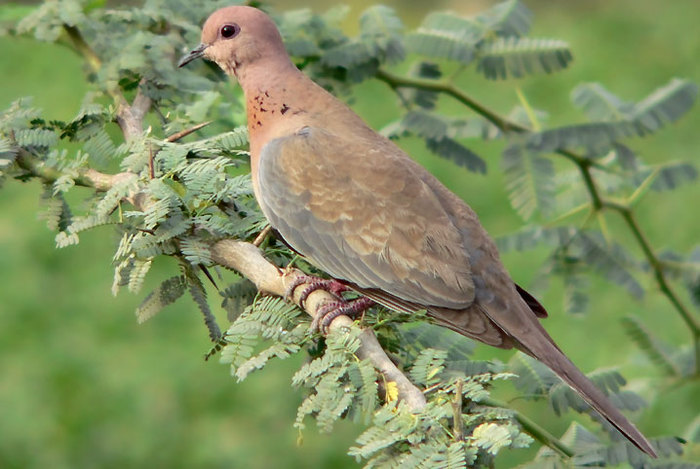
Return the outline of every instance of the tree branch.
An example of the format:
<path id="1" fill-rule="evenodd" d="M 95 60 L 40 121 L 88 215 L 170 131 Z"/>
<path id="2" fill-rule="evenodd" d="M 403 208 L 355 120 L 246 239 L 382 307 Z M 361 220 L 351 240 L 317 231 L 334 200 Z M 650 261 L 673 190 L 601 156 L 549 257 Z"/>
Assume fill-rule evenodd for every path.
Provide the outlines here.
<path id="1" fill-rule="evenodd" d="M 215 244 L 212 249 L 212 259 L 218 264 L 236 271 L 253 282 L 260 291 L 283 297 L 296 277 L 303 274 L 298 269 L 281 270 L 264 258 L 261 251 L 253 244 L 235 240 L 223 240 Z M 383 374 L 387 381 L 396 383 L 400 398 L 414 411 L 420 411 L 426 404 L 424 395 L 387 356 L 371 329 L 364 329 L 360 336 L 361 345 L 357 352 L 358 358 L 369 360 L 377 370 Z M 125 172 L 112 175 L 89 169 L 79 173 L 74 179 L 77 185 L 94 188 L 99 191 L 105 191 L 117 184 L 137 177 L 134 173 Z M 21 148 L 16 161 L 19 166 L 47 183 L 54 183 L 62 174 L 59 170 L 44 165 L 42 161 Z M 310 294 L 304 304 L 304 310 L 313 317 L 322 305 L 337 300 L 325 291 L 319 290 Z M 330 329 L 335 330 L 353 327 L 353 321 L 346 316 L 339 316 L 330 324 Z M 148 203 L 140 192 L 127 197 L 128 202 L 141 210 Z M 299 306 L 299 297 L 304 288 L 297 287 L 293 293 L 293 301 Z"/>
<path id="2" fill-rule="evenodd" d="M 295 278 L 304 274 L 297 269 L 281 270 L 264 258 L 261 251 L 251 243 L 233 240 L 223 240 L 215 244 L 212 249 L 212 259 L 218 264 L 235 270 L 253 282 L 260 291 L 283 297 Z M 358 358 L 369 360 L 377 370 L 383 374 L 387 381 L 396 383 L 400 398 L 414 411 L 420 411 L 426 404 L 424 395 L 387 356 L 371 329 L 364 329 L 360 337 L 361 345 L 357 352 Z M 310 294 L 304 304 L 306 312 L 312 316 L 327 302 L 338 301 L 331 295 L 321 289 Z M 353 321 L 346 316 L 339 316 L 330 325 L 330 330 L 340 330 L 353 327 Z M 299 297 L 303 289 L 302 284 L 293 291 L 293 301 L 299 306 Z"/>
<path id="3" fill-rule="evenodd" d="M 115 92 L 117 107 L 116 119 L 127 141 L 131 140 L 142 135 L 144 118 L 152 103 L 151 99 L 143 94 L 143 90 L 142 85 L 144 85 L 146 80 L 142 78 L 139 85 L 137 93 L 131 106 L 119 91 Z"/>

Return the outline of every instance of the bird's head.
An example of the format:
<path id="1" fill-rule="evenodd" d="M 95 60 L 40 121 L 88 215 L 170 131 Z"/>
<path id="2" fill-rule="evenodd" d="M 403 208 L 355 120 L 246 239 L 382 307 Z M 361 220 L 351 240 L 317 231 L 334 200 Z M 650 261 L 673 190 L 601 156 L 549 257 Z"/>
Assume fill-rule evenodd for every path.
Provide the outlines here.
<path id="1" fill-rule="evenodd" d="M 178 66 L 181 67 L 200 57 L 216 62 L 228 75 L 237 75 L 240 70 L 264 59 L 276 59 L 281 55 L 287 59 L 287 55 L 280 34 L 274 22 L 263 12 L 255 8 L 244 6 L 233 6 L 219 9 L 211 15 L 204 24 L 200 44 L 180 60 Z"/>

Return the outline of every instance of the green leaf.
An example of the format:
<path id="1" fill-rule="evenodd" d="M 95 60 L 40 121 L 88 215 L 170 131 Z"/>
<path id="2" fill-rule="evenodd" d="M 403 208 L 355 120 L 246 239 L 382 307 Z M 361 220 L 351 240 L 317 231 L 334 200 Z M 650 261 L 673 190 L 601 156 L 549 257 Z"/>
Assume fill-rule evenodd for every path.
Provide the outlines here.
<path id="1" fill-rule="evenodd" d="M 450 138 L 439 138 L 441 139 L 427 138 L 426 143 L 428 149 L 439 156 L 450 160 L 460 166 L 465 167 L 470 171 L 482 174 L 485 174 L 487 169 L 485 161 L 480 157 L 470 150 L 456 141 Z"/>
<path id="2" fill-rule="evenodd" d="M 698 86 L 690 81 L 674 78 L 666 85 L 657 89 L 643 100 L 635 105 L 630 119 L 638 129 L 640 135 L 657 131 L 669 123 L 674 122 L 688 112 L 695 102 L 698 92 Z"/>
<path id="3" fill-rule="evenodd" d="M 533 14 L 520 0 L 507 0 L 494 6 L 477 16 L 476 20 L 490 30 L 503 37 L 518 37 L 526 35 L 529 31 Z"/>
<path id="4" fill-rule="evenodd" d="M 403 25 L 400 19 L 392 8 L 382 5 L 375 5 L 366 9 L 359 18 L 361 35 L 365 38 L 380 42 L 383 41 L 395 39 L 401 36 L 403 29 Z"/>
<path id="5" fill-rule="evenodd" d="M 580 413 L 592 411 L 590 406 L 584 401 L 582 397 L 569 386 L 563 382 L 560 381 L 550 389 L 549 398 L 550 404 L 557 415 L 561 415 L 570 408 Z M 597 370 L 586 375 L 602 392 L 612 400 L 618 400 L 618 404 L 621 404 L 621 398 L 626 396 L 620 396 L 620 388 L 627 383 L 620 373 L 614 370 Z M 629 400 L 633 400 L 637 403 L 640 402 L 638 396 L 630 397 L 633 394 L 629 394 L 625 397 Z"/>
<path id="6" fill-rule="evenodd" d="M 640 167 L 641 163 L 639 159 L 636 155 L 633 150 L 628 147 L 624 145 L 619 143 L 613 144 L 613 148 L 615 152 L 615 156 L 619 163 L 621 167 L 625 170 L 632 171 L 636 171 Z"/>
<path id="7" fill-rule="evenodd" d="M 49 149 L 54 147 L 58 142 L 58 136 L 55 131 L 41 128 L 33 128 L 29 129 L 19 129 L 15 131 L 15 135 L 14 137 L 17 143 L 20 147 L 39 148 Z"/>
<path id="8" fill-rule="evenodd" d="M 14 162 L 18 152 L 16 148 L 12 144 L 9 140 L 4 138 L 0 135 L 0 173 L 8 167 Z"/>
<path id="9" fill-rule="evenodd" d="M 415 360 L 410 370 L 410 375 L 411 379 L 414 383 L 428 387 L 439 382 L 441 374 L 444 368 L 444 362 L 447 357 L 447 351 L 430 348 L 426 348 L 420 352 L 419 356 Z"/>
<path id="10" fill-rule="evenodd" d="M 576 106 L 582 109 L 592 121 L 620 123 L 614 133 L 616 139 L 625 136 L 645 136 L 659 130 L 668 124 L 676 121 L 690 110 L 697 98 L 698 88 L 696 84 L 689 81 L 674 78 L 667 84 L 657 89 L 640 102 L 635 104 L 623 101 L 598 83 L 591 83 L 580 85 L 572 91 L 572 100 Z"/>
<path id="11" fill-rule="evenodd" d="M 131 267 L 128 271 L 128 288 L 131 293 L 135 293 L 139 292 L 145 280 L 146 275 L 150 269 L 152 264 L 152 259 L 133 259 L 131 263 Z"/>
<path id="12" fill-rule="evenodd" d="M 581 231 L 576 239 L 576 243 L 582 248 L 581 260 L 591 266 L 601 274 L 611 281 L 623 287 L 633 296 L 641 299 L 644 295 L 644 290 L 635 278 L 629 273 L 629 269 L 635 267 L 634 262 L 621 245 L 617 244 L 609 245 L 599 235 Z"/>
<path id="13" fill-rule="evenodd" d="M 544 228 L 540 226 L 536 226 L 529 225 L 510 235 L 495 238 L 499 251 L 522 251 L 534 248 L 542 244 L 552 247 L 557 247 L 570 244 L 572 239 L 577 235 L 578 231 L 572 227 L 563 226 L 555 228 Z"/>
<path id="14" fill-rule="evenodd" d="M 398 92 L 403 96 L 406 101 L 413 102 L 423 109 L 432 109 L 435 107 L 439 94 L 436 92 L 427 91 L 419 89 L 409 88 L 407 89 L 399 89 Z M 414 65 L 408 73 L 411 76 L 436 80 L 440 78 L 442 74 L 438 65 L 431 62 L 421 61 Z"/>
<path id="15" fill-rule="evenodd" d="M 513 356 L 509 363 L 509 369 L 517 375 L 514 381 L 515 386 L 527 397 L 533 397 L 546 395 L 553 386 L 561 381 L 546 365 L 539 361 L 522 353 L 518 353 Z"/>
<path id="16" fill-rule="evenodd" d="M 589 279 L 576 269 L 572 272 L 568 272 L 563 274 L 564 282 L 564 310 L 570 314 L 576 314 L 584 312 L 588 309 L 589 301 L 589 296 L 584 290 L 588 288 L 590 284 Z"/>
<path id="17" fill-rule="evenodd" d="M 536 154 L 526 152 L 518 145 L 511 145 L 503 151 L 502 166 L 511 204 L 526 221 L 537 211 L 546 216 L 552 212 L 555 204 L 554 189 L 554 168 L 551 161 Z"/>
<path id="18" fill-rule="evenodd" d="M 438 140 L 444 138 L 447 134 L 448 128 L 448 124 L 440 115 L 422 110 L 411 110 L 404 115 L 401 122 L 401 127 L 410 132 L 424 138 Z"/>
<path id="19" fill-rule="evenodd" d="M 185 291 L 186 283 L 184 276 L 175 276 L 164 281 L 152 292 L 148 295 L 136 309 L 136 314 L 138 323 L 142 323 L 154 316 L 166 306 L 173 303 L 183 295 Z"/>
<path id="20" fill-rule="evenodd" d="M 181 252 L 190 264 L 197 265 L 199 264 L 207 266 L 212 264 L 211 253 L 209 246 L 206 242 L 199 238 L 193 237 L 189 237 L 181 240 L 180 245 Z"/>
<path id="21" fill-rule="evenodd" d="M 459 35 L 447 31 L 428 29 L 422 27 L 415 32 L 408 34 L 405 40 L 407 49 L 413 53 L 436 59 L 445 59 L 458 62 L 464 65 L 471 63 L 474 59 L 475 53 L 474 45 L 470 42 L 465 40 Z"/>
<path id="22" fill-rule="evenodd" d="M 53 231 L 66 231 L 72 223 L 72 212 L 68 204 L 62 194 L 53 195 L 52 191 L 45 190 L 41 197 L 41 203 L 45 208 L 44 212 L 39 215 L 40 218 L 45 220 L 49 229 Z"/>
<path id="23" fill-rule="evenodd" d="M 591 123 L 571 125 L 555 128 L 532 134 L 527 138 L 526 147 L 532 151 L 543 152 L 552 152 L 564 149 L 573 149 L 581 147 L 589 150 L 590 156 L 601 156 L 608 152 L 612 144 L 622 138 L 635 136 L 635 129 L 627 122 L 613 122 L 607 123 L 597 122 Z"/>
<path id="24" fill-rule="evenodd" d="M 662 166 L 659 170 L 651 186 L 651 188 L 657 191 L 666 191 L 675 189 L 685 183 L 695 182 L 698 178 L 698 170 L 693 164 L 680 162 L 682 163 L 673 163 Z"/>
<path id="25" fill-rule="evenodd" d="M 235 321 L 252 301 L 257 293 L 257 289 L 253 283 L 246 279 L 241 279 L 241 280 L 231 285 L 219 294 L 223 297 L 222 306 L 228 313 L 228 318 L 231 322 Z"/>
<path id="26" fill-rule="evenodd" d="M 210 307 L 208 302 L 206 289 L 197 275 L 192 270 L 189 266 L 184 269 L 188 290 L 193 300 L 197 305 L 203 317 L 209 333 L 209 336 L 212 342 L 217 342 L 221 340 L 222 334 Z"/>
<path id="27" fill-rule="evenodd" d="M 573 59 L 568 44 L 561 40 L 508 37 L 495 40 L 486 44 L 480 48 L 478 54 L 479 58 L 477 70 L 484 74 L 486 78 L 491 79 L 521 78 L 527 75 L 544 72 L 552 73 L 566 68 Z"/>
<path id="28" fill-rule="evenodd" d="M 102 126 L 78 133 L 79 138 L 85 141 L 83 147 L 83 151 L 90 155 L 90 156 L 98 167 L 107 165 L 115 155 L 116 151 L 116 147 L 111 138 Z"/>
<path id="29" fill-rule="evenodd" d="M 475 428 L 472 434 L 472 438 L 476 439 L 476 444 L 480 447 L 487 450 L 491 454 L 497 454 L 502 448 L 507 447 L 512 443 L 511 433 L 507 427 L 493 423 L 483 423 Z"/>
<path id="30" fill-rule="evenodd" d="M 652 363 L 653 363 L 663 372 L 669 376 L 682 376 L 681 370 L 677 363 L 672 359 L 670 348 L 651 333 L 642 323 L 638 318 L 631 316 L 625 316 L 622 320 L 624 326 L 627 333 Z"/>
<path id="31" fill-rule="evenodd" d="M 633 104 L 625 102 L 608 90 L 601 83 L 585 83 L 579 85 L 572 90 L 571 97 L 573 104 L 584 112 L 591 121 L 616 121 L 624 118 L 633 109 Z"/>

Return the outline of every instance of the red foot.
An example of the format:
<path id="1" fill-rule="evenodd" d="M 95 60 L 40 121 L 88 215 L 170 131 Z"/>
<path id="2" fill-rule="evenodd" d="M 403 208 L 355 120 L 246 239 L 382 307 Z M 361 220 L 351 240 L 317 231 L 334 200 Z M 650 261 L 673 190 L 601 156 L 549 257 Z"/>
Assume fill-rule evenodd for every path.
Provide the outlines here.
<path id="1" fill-rule="evenodd" d="M 328 328 L 333 320 L 340 315 L 344 315 L 354 318 L 365 311 L 375 303 L 368 298 L 362 297 L 349 301 L 344 298 L 342 294 L 350 289 L 340 282 L 334 279 L 328 280 L 316 277 L 305 275 L 298 275 L 287 288 L 284 298 L 287 302 L 292 298 L 296 288 L 302 285 L 306 285 L 299 298 L 299 302 L 300 306 L 305 307 L 305 303 L 309 295 L 316 290 L 323 290 L 329 293 L 336 298 L 336 300 L 325 304 L 318 310 L 311 324 L 311 330 L 314 331 L 318 330 L 325 334 L 328 332 Z"/>
<path id="2" fill-rule="evenodd" d="M 307 299 L 310 294 L 317 290 L 323 290 L 331 294 L 339 301 L 344 301 L 342 293 L 349 290 L 346 286 L 336 280 L 332 279 L 329 280 L 306 275 L 298 275 L 288 287 L 284 297 L 287 302 L 292 298 L 295 289 L 303 284 L 307 284 L 300 296 L 299 301 L 300 306 L 304 307 Z"/>
<path id="3" fill-rule="evenodd" d="M 361 297 L 351 301 L 342 300 L 334 302 L 330 302 L 319 308 L 312 322 L 310 327 L 312 331 L 318 330 L 324 334 L 327 334 L 328 328 L 334 319 L 342 315 L 350 316 L 353 319 L 365 311 L 375 303 L 367 297 Z"/>

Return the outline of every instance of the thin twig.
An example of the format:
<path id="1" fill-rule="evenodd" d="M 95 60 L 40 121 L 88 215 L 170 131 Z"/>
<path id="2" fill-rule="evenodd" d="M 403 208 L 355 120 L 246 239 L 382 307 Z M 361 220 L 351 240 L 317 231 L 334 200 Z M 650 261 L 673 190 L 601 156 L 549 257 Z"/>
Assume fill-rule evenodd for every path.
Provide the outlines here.
<path id="1" fill-rule="evenodd" d="M 463 379 L 458 379 L 455 386 L 455 395 L 452 403 L 453 411 L 453 439 L 456 441 L 464 441 L 464 428 L 462 419 L 463 391 Z"/>
<path id="2" fill-rule="evenodd" d="M 253 246 L 259 247 L 269 235 L 271 233 L 272 229 L 271 225 L 267 225 L 258 235 L 253 242 Z"/>
<path id="3" fill-rule="evenodd" d="M 166 141 L 172 143 L 177 141 L 211 124 L 213 121 L 204 122 L 178 132 L 166 138 Z"/>
<path id="4" fill-rule="evenodd" d="M 510 409 L 515 419 L 521 426 L 525 432 L 541 443 L 551 448 L 561 455 L 567 458 L 572 458 L 575 454 L 574 450 L 562 442 L 545 429 L 524 415 L 514 410 L 505 404 L 495 399 L 490 398 L 486 398 L 479 401 L 479 403 L 490 407 L 505 408 Z"/>

